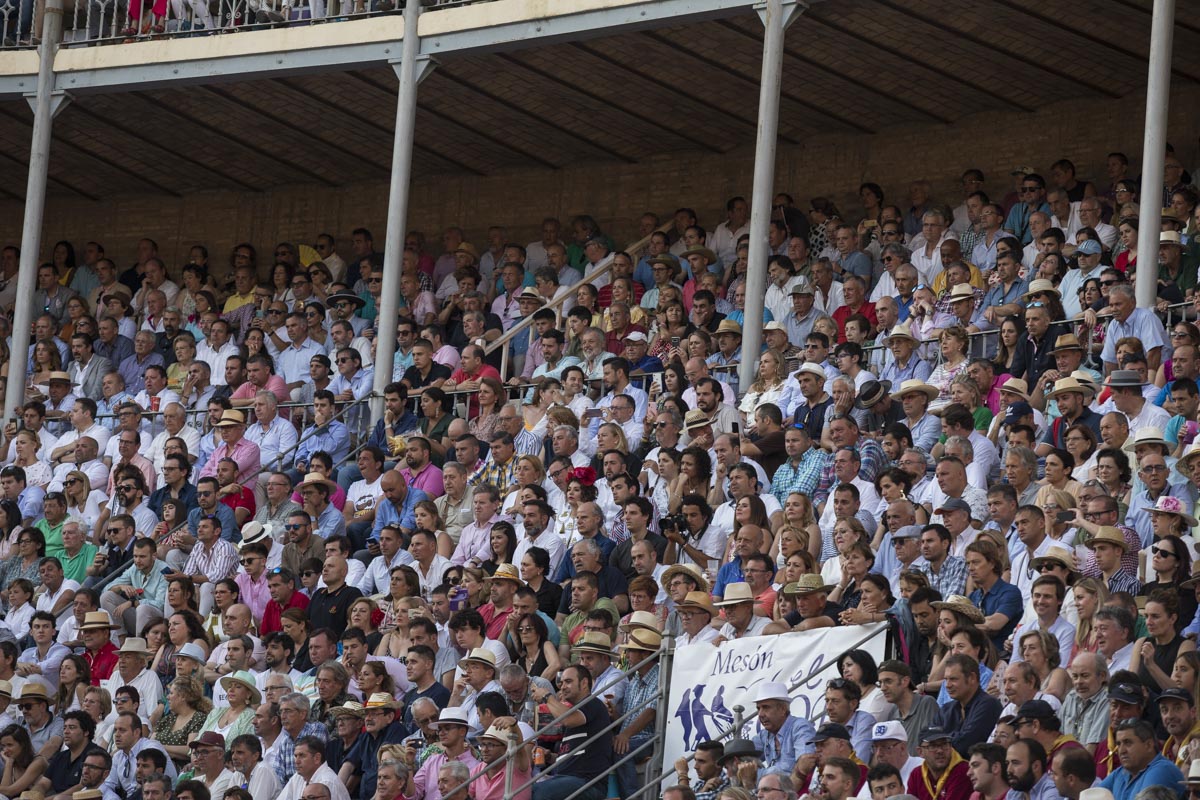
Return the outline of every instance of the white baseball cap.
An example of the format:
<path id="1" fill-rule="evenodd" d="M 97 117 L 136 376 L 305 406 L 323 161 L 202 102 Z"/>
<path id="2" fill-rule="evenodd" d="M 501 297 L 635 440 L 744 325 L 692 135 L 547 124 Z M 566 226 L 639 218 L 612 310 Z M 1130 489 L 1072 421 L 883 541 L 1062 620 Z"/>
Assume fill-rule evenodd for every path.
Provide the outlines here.
<path id="1" fill-rule="evenodd" d="M 908 741 L 908 735 L 900 721 L 895 720 L 875 724 L 872 729 L 871 738 L 872 742 L 890 741 L 891 740 Z"/>

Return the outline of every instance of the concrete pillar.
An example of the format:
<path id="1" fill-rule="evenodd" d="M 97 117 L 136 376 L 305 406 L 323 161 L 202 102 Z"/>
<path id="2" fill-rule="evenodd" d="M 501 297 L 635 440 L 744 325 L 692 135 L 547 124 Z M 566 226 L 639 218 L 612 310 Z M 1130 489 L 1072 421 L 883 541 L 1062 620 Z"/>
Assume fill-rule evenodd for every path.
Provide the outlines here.
<path id="1" fill-rule="evenodd" d="M 1152 308 L 1156 300 L 1157 289 L 1159 233 L 1161 226 L 1161 196 L 1164 184 L 1164 170 L 1175 9 L 1175 0 L 1154 0 L 1148 74 L 1142 169 L 1139 235 L 1137 254 L 1136 295 L 1137 307 Z"/>

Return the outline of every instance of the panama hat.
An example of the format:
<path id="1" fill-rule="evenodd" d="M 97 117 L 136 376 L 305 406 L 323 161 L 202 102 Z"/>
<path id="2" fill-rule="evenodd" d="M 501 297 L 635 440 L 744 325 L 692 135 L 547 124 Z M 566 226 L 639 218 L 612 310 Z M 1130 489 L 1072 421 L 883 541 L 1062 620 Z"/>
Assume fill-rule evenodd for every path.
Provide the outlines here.
<path id="1" fill-rule="evenodd" d="M 792 699 L 786 684 L 780 681 L 765 681 L 759 685 L 754 698 L 755 703 L 778 701 L 784 702 L 790 704 Z"/>
<path id="2" fill-rule="evenodd" d="M 477 739 L 487 739 L 507 744 L 517 736 L 519 735 L 517 731 L 512 729 L 502 729 L 493 724 L 486 731 L 478 736 Z"/>
<path id="3" fill-rule="evenodd" d="M 951 303 L 968 299 L 974 300 L 975 296 L 973 288 L 970 284 L 964 283 L 955 285 L 949 293 L 948 298 Z"/>
<path id="4" fill-rule="evenodd" d="M 910 379 L 902 382 L 898 388 L 892 393 L 894 397 L 902 398 L 908 394 L 918 392 L 925 394 L 930 401 L 938 396 L 939 390 L 919 379 Z"/>
<path id="5" fill-rule="evenodd" d="M 381 708 L 397 710 L 403 707 L 403 704 L 398 701 L 391 695 L 385 692 L 377 692 L 370 695 L 367 701 L 362 707 L 364 713 L 369 710 L 377 708 Z"/>
<path id="6" fill-rule="evenodd" d="M 611 656 L 612 654 L 612 643 L 609 637 L 603 633 L 596 631 L 585 631 L 572 647 L 572 652 L 591 652 Z"/>
<path id="7" fill-rule="evenodd" d="M 474 648 L 462 659 L 458 663 L 459 667 L 465 669 L 468 664 L 475 663 L 482 664 L 496 670 L 496 658 L 494 654 L 486 648 Z"/>
<path id="8" fill-rule="evenodd" d="M 833 585 L 825 584 L 819 574 L 806 574 L 801 576 L 794 582 L 786 584 L 782 589 L 785 596 L 805 595 L 815 593 L 827 593 L 835 589 Z"/>
<path id="9" fill-rule="evenodd" d="M 1154 426 L 1147 426 L 1137 430 L 1134 436 L 1128 440 L 1129 448 L 1135 450 L 1140 445 L 1147 445 L 1152 444 L 1167 447 L 1162 429 Z"/>
<path id="10" fill-rule="evenodd" d="M 1049 400 L 1068 393 L 1075 393 L 1083 395 L 1090 395 L 1090 389 L 1082 384 L 1076 379 L 1068 376 L 1059 379 L 1055 381 L 1051 392 L 1045 394 L 1045 399 Z"/>
<path id="11" fill-rule="evenodd" d="M 661 647 L 662 641 L 662 637 L 659 632 L 638 628 L 629 632 L 629 637 L 626 643 L 618 646 L 621 650 L 634 650 L 648 652 L 655 652 Z"/>
<path id="12" fill-rule="evenodd" d="M 1010 378 L 1001 385 L 1000 390 L 1003 393 L 1009 393 L 1017 395 L 1027 402 L 1030 400 L 1029 391 L 1027 382 L 1023 379 L 1017 378 Z"/>
<path id="13" fill-rule="evenodd" d="M 351 716 L 360 718 L 364 716 L 365 710 L 362 704 L 354 700 L 350 700 L 340 706 L 336 706 L 328 710 L 329 717 L 337 718 L 343 716 Z"/>
<path id="14" fill-rule="evenodd" d="M 700 409 L 696 408 L 688 411 L 685 416 L 684 421 L 684 428 L 689 431 L 698 428 L 711 425 L 713 421 L 709 415 Z"/>
<path id="15" fill-rule="evenodd" d="M 1086 546 L 1093 550 L 1098 543 L 1106 543 L 1118 547 L 1123 551 L 1128 550 L 1128 546 L 1122 533 L 1118 528 L 1111 526 L 1101 526 L 1093 536 L 1086 542 Z"/>
<path id="16" fill-rule="evenodd" d="M 669 590 L 670 581 L 677 575 L 683 574 L 688 578 L 696 583 L 699 590 L 707 593 L 711 587 L 697 566 L 691 564 L 681 565 L 678 564 L 668 567 L 663 573 L 660 580 L 661 587 L 665 590 Z"/>
<path id="17" fill-rule="evenodd" d="M 789 293 L 790 296 L 811 295 L 815 296 L 815 289 L 809 280 L 802 278 L 794 284 Z"/>
<path id="18" fill-rule="evenodd" d="M 268 540 L 270 539 L 270 533 L 262 522 L 251 520 L 244 525 L 241 530 L 242 541 L 236 546 L 240 549 L 248 545 Z"/>
<path id="19" fill-rule="evenodd" d="M 47 379 L 47 383 L 63 382 L 69 384 L 73 383 L 70 376 L 66 371 L 52 371 Z"/>
<path id="20" fill-rule="evenodd" d="M 495 573 L 491 576 L 485 578 L 485 581 L 509 581 L 515 583 L 520 588 L 525 586 L 525 582 L 520 578 L 518 569 L 513 564 L 502 563 L 497 566 Z"/>
<path id="21" fill-rule="evenodd" d="M 1189 464 L 1191 460 L 1200 455 L 1200 439 L 1197 439 L 1184 453 L 1179 459 L 1179 462 L 1185 466 Z"/>
<path id="22" fill-rule="evenodd" d="M 1040 570 L 1042 566 L 1049 564 L 1055 564 L 1065 567 L 1072 574 L 1077 574 L 1074 563 L 1073 552 L 1063 547 L 1051 546 L 1044 555 L 1030 559 L 1030 567 L 1036 570 Z"/>
<path id="23" fill-rule="evenodd" d="M 148 657 L 154 654 L 147 649 L 147 644 L 145 639 L 140 637 L 128 637 L 118 651 L 118 654 L 129 654 L 140 655 Z"/>
<path id="24" fill-rule="evenodd" d="M 323 485 L 331 492 L 335 492 L 338 487 L 336 483 L 330 480 L 320 473 L 316 472 L 309 472 L 304 477 L 294 488 L 295 492 L 300 493 L 305 486 L 317 484 Z"/>
<path id="25" fill-rule="evenodd" d="M 798 377 L 802 373 L 809 373 L 825 381 L 828 376 L 820 364 L 813 362 L 804 362 L 799 366 L 794 374 Z"/>
<path id="26" fill-rule="evenodd" d="M 698 246 L 686 250 L 680 255 L 685 259 L 693 255 L 699 255 L 703 257 L 710 263 L 716 263 L 719 259 L 716 253 L 712 250 L 706 247 Z"/>
<path id="27" fill-rule="evenodd" d="M 933 602 L 931 606 L 937 610 L 948 610 L 960 613 L 973 623 L 980 624 L 984 622 L 984 613 L 966 597 L 961 595 L 950 595 L 946 600 Z"/>
<path id="28" fill-rule="evenodd" d="M 678 269 L 679 265 L 678 259 L 677 259 L 671 254 L 665 253 L 656 257 L 649 259 L 648 263 L 652 266 L 665 266 L 674 269 Z"/>
<path id="29" fill-rule="evenodd" d="M 220 679 L 221 687 L 228 691 L 232 683 L 237 683 L 242 685 L 249 689 L 251 694 L 250 699 L 250 705 L 258 705 L 262 700 L 261 694 L 256 685 L 254 677 L 251 673 L 245 670 L 238 670 L 231 674 L 225 676 Z"/>
<path id="30" fill-rule="evenodd" d="M 1053 355 L 1061 352 L 1082 351 L 1084 347 L 1075 334 L 1069 333 L 1058 336 L 1055 342 L 1055 348 L 1048 354 Z"/>
<path id="31" fill-rule="evenodd" d="M 725 588 L 725 593 L 722 600 L 713 604 L 717 607 L 722 608 L 749 602 L 753 603 L 755 598 L 749 584 L 742 582 L 728 583 Z"/>
<path id="32" fill-rule="evenodd" d="M 1182 246 L 1181 237 L 1179 231 L 1160 231 L 1159 244 L 1162 245 L 1172 245 L 1178 247 Z"/>
<path id="33" fill-rule="evenodd" d="M 2 679 L 0 679 L 0 697 L 12 698 L 12 685 L 10 681 Z"/>
<path id="34" fill-rule="evenodd" d="M 1091 374 L 1085 370 L 1080 369 L 1072 372 L 1070 376 L 1075 379 L 1094 397 L 1098 392 L 1098 388 L 1096 378 Z"/>
<path id="35" fill-rule="evenodd" d="M 899 339 L 907 339 L 917 343 L 919 340 L 911 331 L 911 325 L 906 322 L 895 325 L 892 329 L 887 338 L 889 343 L 894 340 Z"/>
<path id="36" fill-rule="evenodd" d="M 34 699 L 39 699 L 49 703 L 49 695 L 46 686 L 37 680 L 29 680 L 21 687 L 19 695 L 17 699 L 21 700 Z"/>
<path id="37" fill-rule="evenodd" d="M 1177 497 L 1165 495 L 1159 497 L 1154 506 L 1147 510 L 1151 513 L 1157 513 L 1173 515 L 1181 518 L 1189 530 L 1200 524 L 1195 517 L 1186 511 L 1184 503 Z"/>
<path id="38" fill-rule="evenodd" d="M 475 246 L 471 242 L 462 241 L 455 251 L 456 253 L 460 252 L 468 254 L 472 259 L 473 262 L 478 261 L 478 252 Z"/>
<path id="39" fill-rule="evenodd" d="M 240 411 L 230 409 L 222 412 L 220 419 L 214 425 L 214 427 L 231 427 L 246 424 L 245 415 Z"/>
<path id="40" fill-rule="evenodd" d="M 1061 298 L 1061 292 L 1055 287 L 1051 281 L 1044 279 L 1036 279 L 1029 284 L 1027 292 L 1021 298 L 1027 302 L 1033 295 L 1045 293 L 1054 295 Z"/>
<path id="41" fill-rule="evenodd" d="M 735 321 L 726 319 L 721 321 L 715 334 L 717 337 L 728 334 L 742 337 L 742 327 Z"/>
<path id="42" fill-rule="evenodd" d="M 712 617 L 718 616 L 718 611 L 712 602 L 711 595 L 706 591 L 694 591 L 688 593 L 683 601 L 677 604 L 677 610 L 690 609 L 696 609 L 701 610 L 707 613 Z"/>
<path id="43" fill-rule="evenodd" d="M 77 628 L 80 630 L 110 629 L 116 627 L 112 622 L 108 612 L 101 610 L 86 613 L 83 623 Z"/>
<path id="44" fill-rule="evenodd" d="M 460 707 L 448 707 L 441 709 L 438 720 L 434 722 L 430 723 L 430 727 L 435 729 L 443 725 L 458 725 L 470 728 L 467 709 Z"/>
<path id="45" fill-rule="evenodd" d="M 660 632 L 658 619 L 653 613 L 646 611 L 633 611 L 630 615 L 628 621 L 620 624 L 619 629 L 621 632 L 630 633 L 636 630 L 645 630 L 649 631 Z"/>

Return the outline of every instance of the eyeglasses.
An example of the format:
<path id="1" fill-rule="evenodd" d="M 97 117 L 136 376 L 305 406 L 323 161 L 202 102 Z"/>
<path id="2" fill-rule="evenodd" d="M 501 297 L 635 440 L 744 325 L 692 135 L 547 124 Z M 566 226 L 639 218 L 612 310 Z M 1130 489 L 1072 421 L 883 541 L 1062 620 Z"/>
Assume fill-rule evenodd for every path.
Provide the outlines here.
<path id="1" fill-rule="evenodd" d="M 304 577 L 311 577 L 317 575 L 317 572 L 311 570 L 307 570 L 300 573 Z"/>
<path id="2" fill-rule="evenodd" d="M 1042 308 L 1046 307 L 1047 303 L 1040 301 L 1034 301 L 1036 302 L 1029 303 L 1026 307 L 1027 309 L 1036 308 Z"/>
<path id="3" fill-rule="evenodd" d="M 372 277 L 366 282 L 369 284 L 382 284 L 382 278 L 378 278 Z"/>
<path id="4" fill-rule="evenodd" d="M 1152 554 L 1158 556 L 1165 557 L 1176 557 L 1176 554 L 1172 551 L 1159 547 L 1152 547 Z"/>
<path id="5" fill-rule="evenodd" d="M 1187 338 L 1189 334 L 1186 332 L 1172 331 L 1170 335 L 1172 339 L 1181 338 Z"/>
<path id="6" fill-rule="evenodd" d="M 132 485 L 122 485 L 117 487 L 117 491 L 122 492 L 128 492 L 133 491 L 136 487 Z"/>
<path id="7" fill-rule="evenodd" d="M 215 493 L 210 490 L 204 490 L 200 491 L 197 491 L 197 497 L 207 497 L 211 496 Z"/>
<path id="8" fill-rule="evenodd" d="M 70 478 L 64 481 L 64 486 L 70 486 L 75 484 L 79 482 L 78 479 Z"/>
<path id="9" fill-rule="evenodd" d="M 1109 280 L 1101 280 L 1099 284 L 1103 287 L 1109 287 L 1120 282 L 1116 279 L 1111 279 Z"/>
<path id="10" fill-rule="evenodd" d="M 247 566 L 253 564 L 259 558 L 254 556 L 250 557 L 239 559 L 239 564 L 242 566 Z"/>
<path id="11" fill-rule="evenodd" d="M 533 632 L 535 629 L 530 626 L 519 626 L 517 629 L 519 633 L 524 633 Z"/>
<path id="12" fill-rule="evenodd" d="M 1032 186 L 1022 186 L 1020 190 L 1021 193 L 1033 193 L 1038 191 L 1040 187 L 1034 185 Z"/>
<path id="13" fill-rule="evenodd" d="M 303 524 L 285 524 L 284 527 L 285 530 L 290 531 L 300 530 L 303 526 Z"/>
<path id="14" fill-rule="evenodd" d="M 1168 467 L 1164 465 L 1158 464 L 1156 465 L 1148 465 L 1141 467 L 1141 471 L 1148 474 L 1154 474 L 1168 471 Z"/>

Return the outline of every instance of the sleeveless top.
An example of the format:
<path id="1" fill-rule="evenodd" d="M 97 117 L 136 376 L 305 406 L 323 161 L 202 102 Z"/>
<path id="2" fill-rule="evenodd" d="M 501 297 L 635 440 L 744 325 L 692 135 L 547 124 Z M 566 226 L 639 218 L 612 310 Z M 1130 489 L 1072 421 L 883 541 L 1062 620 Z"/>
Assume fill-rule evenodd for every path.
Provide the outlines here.
<path id="1" fill-rule="evenodd" d="M 1154 643 L 1154 652 L 1153 659 L 1155 664 L 1167 675 L 1171 674 L 1180 647 L 1185 639 L 1176 634 L 1171 641 L 1164 645 L 1160 645 L 1152 639 L 1148 640 Z M 1157 688 L 1157 682 L 1151 677 L 1146 665 L 1143 663 L 1139 665 L 1138 675 L 1144 685 L 1150 688 L 1152 696 L 1156 696 L 1162 691 Z"/>

